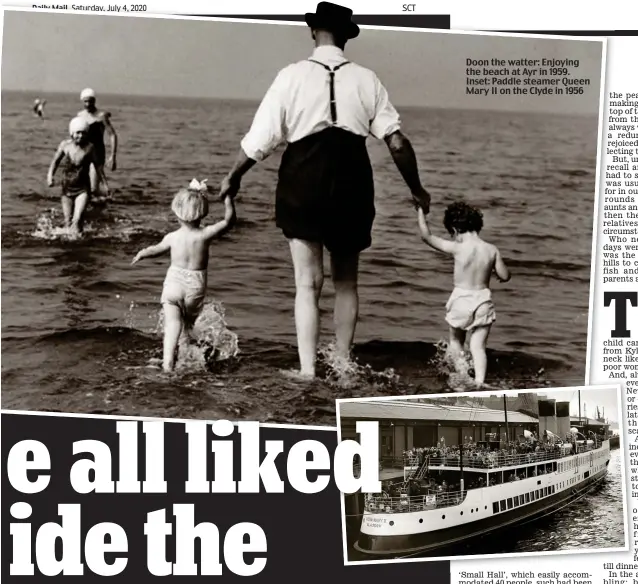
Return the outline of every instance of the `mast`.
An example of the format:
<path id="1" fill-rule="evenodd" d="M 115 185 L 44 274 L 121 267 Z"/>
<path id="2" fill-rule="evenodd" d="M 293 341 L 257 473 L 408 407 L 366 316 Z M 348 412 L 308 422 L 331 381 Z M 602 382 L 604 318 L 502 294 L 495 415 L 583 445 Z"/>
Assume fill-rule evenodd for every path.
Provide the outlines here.
<path id="1" fill-rule="evenodd" d="M 581 424 L 581 398 L 580 389 L 578 392 L 579 414 L 578 419 L 579 427 Z"/>
<path id="2" fill-rule="evenodd" d="M 505 394 L 503 395 L 504 409 L 505 419 L 506 439 L 506 443 L 509 443 L 509 430 L 507 412 L 507 398 Z"/>
<path id="3" fill-rule="evenodd" d="M 463 501 L 464 491 L 464 484 L 463 463 L 463 444 L 461 440 L 460 449 L 460 482 L 461 498 Z"/>

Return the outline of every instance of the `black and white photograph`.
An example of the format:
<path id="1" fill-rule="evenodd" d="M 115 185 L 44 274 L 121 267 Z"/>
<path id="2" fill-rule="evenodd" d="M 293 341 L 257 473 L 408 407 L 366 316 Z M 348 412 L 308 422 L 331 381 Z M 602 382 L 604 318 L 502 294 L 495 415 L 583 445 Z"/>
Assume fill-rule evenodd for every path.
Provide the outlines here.
<path id="1" fill-rule="evenodd" d="M 335 399 L 582 385 L 586 381 L 592 241 L 596 194 L 597 151 L 605 46 L 604 39 L 364 27 L 348 7 L 320 1 L 302 24 L 165 16 L 139 17 L 5 10 L 2 53 L 2 400 L 7 409 L 180 418 L 224 419 L 321 426 L 335 425 Z"/>
<path id="2" fill-rule="evenodd" d="M 352 563 L 441 558 L 458 558 L 514 554 L 518 556 L 540 552 L 566 552 L 617 551 L 627 549 L 625 502 L 624 454 L 620 443 L 622 407 L 619 386 L 550 389 L 542 392 L 531 391 L 386 398 L 338 400 L 339 440 L 358 440 L 357 422 L 376 422 L 379 426 L 379 476 L 382 492 L 342 495 L 345 562 Z M 360 459 L 354 464 L 360 475 L 364 462 Z"/>

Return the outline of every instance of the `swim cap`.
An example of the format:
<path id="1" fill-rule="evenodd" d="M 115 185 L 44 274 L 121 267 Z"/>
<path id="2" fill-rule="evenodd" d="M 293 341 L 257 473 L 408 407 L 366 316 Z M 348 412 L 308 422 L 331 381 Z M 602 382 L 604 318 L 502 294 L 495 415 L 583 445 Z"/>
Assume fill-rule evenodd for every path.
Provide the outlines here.
<path id="1" fill-rule="evenodd" d="M 87 88 L 83 89 L 80 95 L 81 100 L 85 100 L 91 98 L 95 98 L 96 96 L 94 90 L 90 88 Z"/>
<path id="2" fill-rule="evenodd" d="M 82 131 L 87 132 L 89 128 L 88 122 L 83 118 L 79 117 L 75 117 L 70 121 L 69 126 L 69 134 L 72 135 L 76 132 Z"/>

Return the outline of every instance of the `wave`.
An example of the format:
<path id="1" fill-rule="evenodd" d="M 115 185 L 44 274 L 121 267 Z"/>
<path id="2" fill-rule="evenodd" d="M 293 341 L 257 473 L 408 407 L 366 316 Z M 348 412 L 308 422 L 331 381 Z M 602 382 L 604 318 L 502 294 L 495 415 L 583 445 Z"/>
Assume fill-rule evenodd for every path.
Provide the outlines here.
<path id="1" fill-rule="evenodd" d="M 586 264 L 580 264 L 550 260 L 524 260 L 511 258 L 507 260 L 508 266 L 514 268 L 522 268 L 534 270 L 543 270 L 568 271 L 568 272 L 585 270 L 588 272 L 587 277 L 589 280 L 589 275 L 590 265 Z"/>
<path id="2" fill-rule="evenodd" d="M 588 176 L 592 176 L 595 174 L 589 170 L 581 169 L 561 169 L 557 172 L 570 176 L 579 177 Z"/>

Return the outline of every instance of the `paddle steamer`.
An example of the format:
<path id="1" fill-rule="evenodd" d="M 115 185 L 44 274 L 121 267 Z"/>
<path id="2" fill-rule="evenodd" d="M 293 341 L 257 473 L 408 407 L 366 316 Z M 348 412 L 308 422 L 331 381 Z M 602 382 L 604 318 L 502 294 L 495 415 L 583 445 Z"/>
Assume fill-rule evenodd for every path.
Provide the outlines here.
<path id="1" fill-rule="evenodd" d="M 458 456 L 428 456 L 419 464 L 405 460 L 404 481 L 391 486 L 391 491 L 399 492 L 399 496 L 366 495 L 360 535 L 354 547 L 364 553 L 379 556 L 393 556 L 424 552 L 448 546 L 507 527 L 523 523 L 557 511 L 584 496 L 605 478 L 610 460 L 610 442 L 592 434 L 588 440 L 573 427 L 570 440 L 561 440 L 549 432 L 550 440 L 536 443 L 533 451 L 522 454 L 506 454 L 500 449 L 481 455 L 472 455 L 462 446 Z M 458 490 L 449 490 L 443 482 L 459 486 Z"/>

